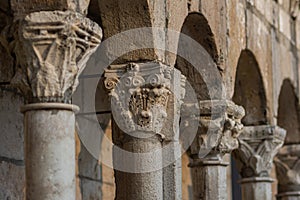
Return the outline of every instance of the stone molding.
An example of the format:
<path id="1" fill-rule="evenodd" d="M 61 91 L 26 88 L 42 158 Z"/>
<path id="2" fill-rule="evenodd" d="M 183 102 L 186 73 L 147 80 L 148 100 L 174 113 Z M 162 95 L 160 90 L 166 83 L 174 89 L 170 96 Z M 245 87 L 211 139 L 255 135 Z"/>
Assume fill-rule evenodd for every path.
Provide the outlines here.
<path id="1" fill-rule="evenodd" d="M 89 58 L 94 52 L 100 43 L 102 38 L 102 30 L 98 25 L 82 15 L 81 14 L 69 11 L 64 12 L 60 11 L 45 11 L 32 13 L 26 16 L 24 20 L 20 22 L 18 33 L 19 35 L 16 48 L 17 59 L 18 65 L 17 72 L 12 82 L 19 87 L 21 91 L 30 103 L 43 102 L 56 102 L 69 103 L 72 95 L 78 84 L 78 78 L 80 74 L 84 69 Z"/>
<path id="2" fill-rule="evenodd" d="M 278 126 L 263 125 L 259 126 L 245 126 L 243 132 L 238 139 L 239 141 L 239 148 L 233 152 L 233 156 L 234 156 L 237 163 L 237 167 L 243 179 L 253 177 L 269 177 L 274 157 L 277 153 L 283 144 L 285 139 L 286 131 Z"/>
<path id="3" fill-rule="evenodd" d="M 209 100 L 205 101 L 200 101 L 198 105 L 196 104 L 187 104 L 183 105 L 182 121 L 189 121 L 183 124 L 195 124 L 195 120 L 199 122 L 199 126 L 197 135 L 188 152 L 191 158 L 196 160 L 200 159 L 204 159 L 221 160 L 224 154 L 229 153 L 234 149 L 238 148 L 238 141 L 237 139 L 241 132 L 243 128 L 241 121 L 242 118 L 245 114 L 243 107 L 236 105 L 232 101 L 228 100 Z M 199 110 L 198 114 L 194 111 Z"/>
<path id="4" fill-rule="evenodd" d="M 118 65 L 111 65 L 105 72 L 104 86 L 109 92 L 111 98 L 112 110 L 115 120 L 120 128 L 126 133 L 139 132 L 150 132 L 158 134 L 160 133 L 168 116 L 167 115 L 168 104 L 172 95 L 180 102 L 184 95 L 184 89 L 185 77 L 176 69 L 158 62 L 149 62 L 147 63 L 133 63 Z M 174 84 L 181 87 L 179 94 L 174 90 Z M 177 80 L 178 76 L 180 80 Z"/>
<path id="5" fill-rule="evenodd" d="M 279 193 L 293 192 L 293 193 L 297 192 L 300 197 L 300 144 L 296 144 L 294 145 L 284 145 L 279 151 L 279 152 L 275 158 L 274 161 L 276 167 L 276 171 L 278 182 L 279 180 L 278 187 Z"/>

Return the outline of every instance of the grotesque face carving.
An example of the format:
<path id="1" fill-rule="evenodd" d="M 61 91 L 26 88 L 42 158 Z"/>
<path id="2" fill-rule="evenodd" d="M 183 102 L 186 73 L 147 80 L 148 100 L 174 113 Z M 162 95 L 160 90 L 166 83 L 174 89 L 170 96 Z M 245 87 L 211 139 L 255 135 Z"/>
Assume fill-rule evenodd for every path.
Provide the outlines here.
<path id="1" fill-rule="evenodd" d="M 170 91 L 162 86 L 154 87 L 148 86 L 150 87 L 144 87 L 135 89 L 132 94 L 129 103 L 129 109 L 133 116 L 133 120 L 139 127 L 144 128 L 150 129 L 156 125 L 158 125 L 163 119 L 167 117 L 166 109 L 170 92 Z"/>

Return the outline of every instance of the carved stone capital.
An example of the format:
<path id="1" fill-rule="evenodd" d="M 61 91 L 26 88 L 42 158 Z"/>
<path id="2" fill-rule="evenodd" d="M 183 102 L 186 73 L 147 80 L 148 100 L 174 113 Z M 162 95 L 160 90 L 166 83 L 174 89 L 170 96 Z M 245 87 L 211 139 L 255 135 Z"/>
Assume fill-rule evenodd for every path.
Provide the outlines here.
<path id="1" fill-rule="evenodd" d="M 188 124 L 192 121 L 199 120 L 199 126 L 197 135 L 189 150 L 189 153 L 192 158 L 199 159 L 222 159 L 223 154 L 231 152 L 234 149 L 238 148 L 238 141 L 237 139 L 243 129 L 243 125 L 241 123 L 241 119 L 245 114 L 243 107 L 239 106 L 228 100 L 211 100 L 206 101 L 199 101 L 199 116 L 194 112 L 190 112 L 189 117 L 185 116 L 182 120 L 191 121 Z M 193 110 L 198 109 L 195 105 Z M 191 106 L 184 105 L 186 108 Z"/>
<path id="2" fill-rule="evenodd" d="M 300 144 L 296 144 L 294 145 L 285 145 L 280 149 L 278 154 L 277 155 L 274 160 L 274 162 L 276 166 L 276 171 L 278 182 L 278 189 L 279 193 L 294 192 L 298 192 L 299 197 L 300 195 Z"/>
<path id="3" fill-rule="evenodd" d="M 286 131 L 278 126 L 262 125 L 260 126 L 248 126 L 244 127 L 243 132 L 238 138 L 239 142 L 239 148 L 233 152 L 233 154 L 237 163 L 237 166 L 241 176 L 244 178 L 257 177 L 269 177 L 272 167 L 273 159 L 283 144 L 285 139 Z"/>
<path id="4" fill-rule="evenodd" d="M 164 125 L 164 122 L 167 117 L 167 110 L 171 94 L 175 95 L 175 100 L 176 99 L 182 99 L 184 95 L 184 89 L 183 85 L 185 80 L 178 70 L 158 62 L 150 62 L 146 63 L 131 63 L 124 65 L 113 65 L 106 69 L 104 84 L 106 88 L 110 93 L 112 110 L 115 120 L 120 128 L 126 133 L 139 132 L 150 132 L 159 134 Z M 176 93 L 174 90 L 174 84 L 181 88 L 179 96 L 176 97 Z"/>
<path id="5" fill-rule="evenodd" d="M 101 29 L 97 24 L 86 18 L 81 14 L 69 11 L 64 12 L 60 11 L 46 11 L 28 14 L 20 24 L 18 32 L 19 37 L 16 49 L 17 59 L 19 66 L 16 74 L 12 82 L 18 86 L 29 102 L 69 102 L 72 95 L 78 84 L 78 77 L 83 70 L 89 58 L 101 41 L 102 35 Z"/>

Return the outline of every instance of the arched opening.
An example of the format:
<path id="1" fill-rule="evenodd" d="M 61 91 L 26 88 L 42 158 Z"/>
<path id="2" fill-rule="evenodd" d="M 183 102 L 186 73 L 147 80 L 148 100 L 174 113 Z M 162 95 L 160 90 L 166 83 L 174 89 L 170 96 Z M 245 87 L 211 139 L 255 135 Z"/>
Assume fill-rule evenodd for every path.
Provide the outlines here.
<path id="1" fill-rule="evenodd" d="M 283 128 L 287 131 L 287 134 L 285 140 L 285 144 L 299 144 L 300 142 L 300 136 L 299 115 L 299 103 L 298 98 L 295 93 L 295 90 L 290 80 L 286 78 L 283 82 L 280 93 L 279 98 L 278 117 L 277 121 L 278 126 L 282 127 Z"/>
<path id="2" fill-rule="evenodd" d="M 203 14 L 197 12 L 193 12 L 188 15 L 185 20 L 182 27 L 181 32 L 182 34 L 179 39 L 178 48 L 178 52 L 185 54 L 185 52 L 189 52 L 183 59 L 181 56 L 177 56 L 175 67 L 181 71 L 187 78 L 187 80 L 191 85 L 195 91 L 197 95 L 198 100 L 220 99 L 222 95 L 220 84 L 220 76 L 214 76 L 214 74 L 217 70 L 213 70 L 209 73 L 208 77 L 198 69 L 205 68 L 206 70 L 210 70 L 210 68 L 206 66 L 210 64 L 215 65 L 210 67 L 214 67 L 217 69 L 218 60 L 218 56 L 217 49 L 213 33 L 208 23 L 208 21 Z M 186 36 L 187 36 L 199 44 L 202 48 L 205 53 L 201 55 L 198 55 L 189 51 L 189 42 Z M 205 57 L 210 56 L 210 59 L 204 58 L 205 61 L 197 63 L 197 66 L 193 66 L 188 60 L 192 60 L 196 56 L 203 56 Z M 216 87 L 212 87 L 208 88 L 207 83 L 207 79 L 212 83 L 214 82 Z M 213 62 L 211 63 L 206 63 L 208 60 Z"/>
<path id="3" fill-rule="evenodd" d="M 262 77 L 257 60 L 252 52 L 248 50 L 243 50 L 240 55 L 238 63 L 235 81 L 234 94 L 232 99 L 235 103 L 244 107 L 246 116 L 242 119 L 242 123 L 246 126 L 254 126 L 263 125 L 267 124 L 266 101 L 266 96 Z M 232 185 L 232 189 L 233 199 L 236 200 L 241 199 L 241 187 L 238 182 L 241 178 L 239 172 L 236 161 L 232 157 L 231 162 Z"/>
<path id="4" fill-rule="evenodd" d="M 191 99 L 193 95 L 190 94 L 187 86 L 186 91 L 186 98 L 184 103 L 188 103 L 197 101 L 215 99 L 222 99 L 221 76 L 217 66 L 218 62 L 218 55 L 214 35 L 208 22 L 208 21 L 203 14 L 196 12 L 191 12 L 185 19 L 181 31 L 178 44 L 178 53 L 175 65 L 187 79 L 188 84 L 194 91 L 197 99 Z M 192 170 L 188 165 L 190 162 L 189 157 L 186 152 L 182 157 L 182 199 L 192 199 L 194 194 L 193 195 Z M 190 43 L 195 43 L 201 47 L 200 54 L 195 50 L 195 46 Z M 191 64 L 195 57 L 200 58 L 198 62 Z M 181 134 L 181 138 L 187 137 L 184 130 Z M 206 70 L 207 73 L 203 73 L 202 69 Z"/>
<path id="5" fill-rule="evenodd" d="M 246 116 L 242 119 L 242 123 L 247 126 L 263 125 L 267 124 L 266 101 L 266 96 L 262 76 L 259 69 L 259 66 L 255 57 L 251 51 L 247 50 L 243 50 L 239 58 L 236 76 L 234 93 L 233 97 L 233 101 L 237 104 L 243 106 L 246 112 Z"/>

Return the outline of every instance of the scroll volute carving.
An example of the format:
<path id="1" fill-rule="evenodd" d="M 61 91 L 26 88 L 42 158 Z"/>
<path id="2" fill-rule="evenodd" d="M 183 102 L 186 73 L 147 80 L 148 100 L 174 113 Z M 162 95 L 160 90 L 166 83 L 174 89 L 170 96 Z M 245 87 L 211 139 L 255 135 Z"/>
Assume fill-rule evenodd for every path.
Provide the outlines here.
<path id="1" fill-rule="evenodd" d="M 145 132 L 160 133 L 161 130 L 167 117 L 167 109 L 170 95 L 172 94 L 171 89 L 171 82 L 173 78 L 172 73 L 172 68 L 159 63 L 145 63 L 141 64 L 131 63 L 124 68 L 115 66 L 115 69 L 106 70 L 106 79 L 104 80 L 105 86 L 110 91 L 112 111 L 115 120 L 119 127 L 126 133 L 133 132 L 138 132 L 140 131 Z M 117 74 L 119 74 L 120 79 L 119 79 Z"/>
<path id="2" fill-rule="evenodd" d="M 233 152 L 233 154 L 237 162 L 237 166 L 240 173 L 243 178 L 256 177 L 269 177 L 274 157 L 283 144 L 285 138 L 286 132 L 285 130 L 275 126 L 264 125 L 262 126 L 244 127 L 244 131 L 239 138 L 239 148 Z"/>
<path id="3" fill-rule="evenodd" d="M 18 61 L 20 65 L 13 81 L 23 92 L 30 102 L 69 102 L 72 95 L 78 84 L 78 76 L 83 70 L 89 58 L 96 48 L 100 43 L 102 36 L 101 28 L 96 24 L 78 13 L 68 11 L 64 12 L 58 11 L 50 11 L 46 12 L 38 12 L 28 15 L 20 25 L 19 32 L 19 38 L 18 47 L 16 50 Z"/>

